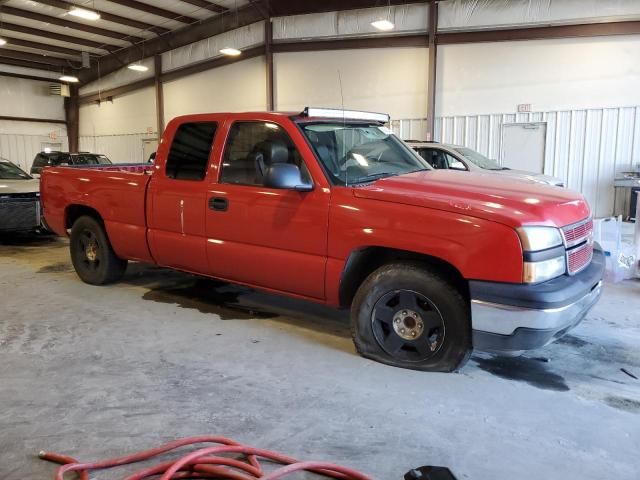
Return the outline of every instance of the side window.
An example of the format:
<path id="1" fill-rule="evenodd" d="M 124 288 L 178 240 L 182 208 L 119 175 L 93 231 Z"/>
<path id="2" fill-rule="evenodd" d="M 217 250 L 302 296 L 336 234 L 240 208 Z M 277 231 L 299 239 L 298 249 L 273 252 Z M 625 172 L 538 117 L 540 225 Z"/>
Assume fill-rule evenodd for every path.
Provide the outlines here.
<path id="1" fill-rule="evenodd" d="M 444 152 L 438 149 L 426 148 L 419 152 L 422 157 L 435 169 L 448 169 L 448 164 Z"/>
<path id="2" fill-rule="evenodd" d="M 266 171 L 273 163 L 289 163 L 297 165 L 300 169 L 303 181 L 310 181 L 310 175 L 299 152 L 286 132 L 278 124 L 267 122 L 236 122 L 231 127 L 225 148 L 220 179 L 220 183 L 225 183 L 247 185 L 263 185 Z"/>
<path id="3" fill-rule="evenodd" d="M 447 165 L 449 169 L 458 170 L 467 170 L 467 168 L 464 163 L 459 160 L 451 155 L 443 152 Z"/>
<path id="4" fill-rule="evenodd" d="M 214 137 L 217 129 L 217 124 L 213 122 L 201 122 L 197 123 L 187 123 L 180 125 L 174 137 L 168 156 L 166 166 L 166 173 L 167 177 L 180 180 L 184 180 L 199 181 L 205 178 Z"/>

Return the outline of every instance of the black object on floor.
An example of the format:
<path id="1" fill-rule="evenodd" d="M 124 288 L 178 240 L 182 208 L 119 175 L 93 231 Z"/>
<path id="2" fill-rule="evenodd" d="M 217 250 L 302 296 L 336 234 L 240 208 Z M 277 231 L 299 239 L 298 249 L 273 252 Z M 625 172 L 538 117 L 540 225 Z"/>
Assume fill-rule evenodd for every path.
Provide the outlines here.
<path id="1" fill-rule="evenodd" d="M 451 471 L 447 467 L 431 466 L 424 466 L 412 470 L 406 473 L 403 480 L 457 480 Z"/>

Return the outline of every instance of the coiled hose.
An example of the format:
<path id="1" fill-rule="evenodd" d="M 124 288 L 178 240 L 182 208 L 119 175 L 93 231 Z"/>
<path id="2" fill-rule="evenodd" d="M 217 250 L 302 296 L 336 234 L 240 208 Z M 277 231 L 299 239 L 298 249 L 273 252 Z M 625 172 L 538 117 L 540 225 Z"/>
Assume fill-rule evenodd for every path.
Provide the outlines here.
<path id="1" fill-rule="evenodd" d="M 210 443 L 218 445 L 198 449 L 175 460 L 164 461 L 154 466 L 148 467 L 128 476 L 123 480 L 140 480 L 159 476 L 159 480 L 192 479 L 243 480 L 277 480 L 298 471 L 309 471 L 325 477 L 341 480 L 373 480 L 364 474 L 349 468 L 325 462 L 301 462 L 293 458 L 271 451 L 247 446 L 224 437 L 214 436 L 200 436 L 185 438 L 168 443 L 156 448 L 121 457 L 94 462 L 82 463 L 69 456 L 48 452 L 40 452 L 39 458 L 63 465 L 56 471 L 55 480 L 64 480 L 65 473 L 76 472 L 81 480 L 89 480 L 89 471 L 106 469 L 149 460 L 178 448 L 201 443 Z M 263 469 L 259 459 L 265 459 L 283 466 L 266 474 Z M 240 459 L 222 456 L 220 454 L 232 454 L 241 455 Z"/>

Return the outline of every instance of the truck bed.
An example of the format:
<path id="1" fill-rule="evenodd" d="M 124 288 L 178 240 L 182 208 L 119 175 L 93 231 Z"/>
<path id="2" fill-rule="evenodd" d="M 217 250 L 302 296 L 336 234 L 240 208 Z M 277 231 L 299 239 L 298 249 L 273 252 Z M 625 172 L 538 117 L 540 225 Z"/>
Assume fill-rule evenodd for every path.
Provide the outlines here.
<path id="1" fill-rule="evenodd" d="M 100 212 L 113 247 L 120 256 L 145 261 L 152 261 L 147 245 L 146 234 L 146 192 L 153 168 L 152 164 L 116 164 L 107 166 L 73 167 L 69 166 L 44 168 L 41 178 L 41 194 L 42 204 L 47 206 L 44 210 L 44 217 L 49 228 L 59 235 L 67 236 L 74 218 L 78 212 Z"/>

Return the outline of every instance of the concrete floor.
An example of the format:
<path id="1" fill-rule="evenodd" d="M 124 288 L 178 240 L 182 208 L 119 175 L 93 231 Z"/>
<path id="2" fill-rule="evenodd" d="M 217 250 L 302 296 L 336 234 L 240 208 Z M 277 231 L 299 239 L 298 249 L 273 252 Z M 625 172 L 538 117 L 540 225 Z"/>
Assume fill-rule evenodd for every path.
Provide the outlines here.
<path id="1" fill-rule="evenodd" d="M 83 285 L 72 272 L 65 241 L 52 239 L 12 240 L 0 245 L 0 479 L 53 479 L 54 467 L 33 456 L 43 448 L 89 460 L 118 455 L 179 437 L 205 433 L 218 434 L 306 459 L 330 460 L 363 470 L 379 480 L 400 480 L 406 470 L 424 464 L 449 466 L 459 479 L 639 479 L 640 465 L 640 382 L 620 369 L 640 377 L 640 280 L 607 285 L 603 298 L 584 323 L 559 342 L 521 358 L 496 358 L 479 354 L 458 374 L 428 374 L 382 366 L 355 355 L 345 314 L 311 304 L 253 292 L 156 268 L 132 265 L 123 282 L 106 288 Z M 99 479 L 124 478 L 112 472 L 94 475 Z"/>

